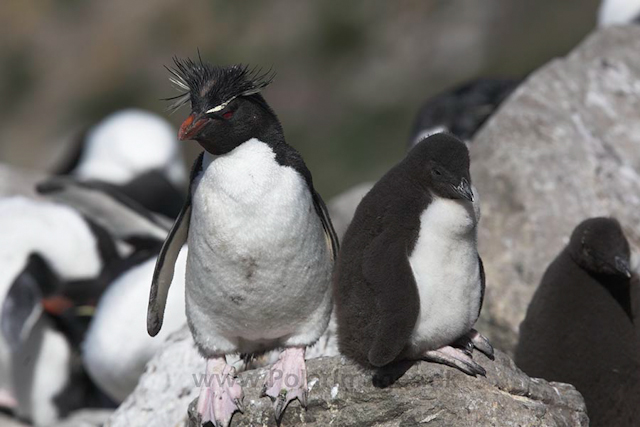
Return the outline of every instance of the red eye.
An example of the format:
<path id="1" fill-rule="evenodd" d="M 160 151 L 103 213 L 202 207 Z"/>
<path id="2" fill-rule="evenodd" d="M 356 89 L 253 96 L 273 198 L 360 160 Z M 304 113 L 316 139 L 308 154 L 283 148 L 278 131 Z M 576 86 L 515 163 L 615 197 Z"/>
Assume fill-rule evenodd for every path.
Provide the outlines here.
<path id="1" fill-rule="evenodd" d="M 225 119 L 229 119 L 233 116 L 233 112 L 229 111 L 228 111 L 224 113 L 223 113 L 222 117 Z"/>

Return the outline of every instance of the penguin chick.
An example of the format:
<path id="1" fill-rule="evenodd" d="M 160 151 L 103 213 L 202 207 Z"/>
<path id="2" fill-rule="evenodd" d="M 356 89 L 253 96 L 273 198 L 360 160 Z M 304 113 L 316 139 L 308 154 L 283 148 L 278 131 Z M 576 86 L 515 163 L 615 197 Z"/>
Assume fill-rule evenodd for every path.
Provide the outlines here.
<path id="1" fill-rule="evenodd" d="M 630 268 L 629 245 L 617 220 L 599 217 L 586 220 L 576 227 L 567 246 L 548 267 L 529 305 L 525 319 L 520 326 L 520 335 L 515 357 L 516 364 L 530 376 L 573 384 L 584 397 L 591 426 L 636 426 L 640 417 L 640 410 L 637 403 L 640 398 L 640 337 L 635 333 L 631 301 L 632 285 L 639 286 Z"/>
<path id="2" fill-rule="evenodd" d="M 153 336 L 160 330 L 167 293 L 178 251 L 187 239 L 189 248 L 186 271 L 186 308 L 188 323 L 199 351 L 207 360 L 206 374 L 213 380 L 203 383 L 197 407 L 202 421 L 227 426 L 235 410 L 242 410 L 243 392 L 224 356 L 235 353 L 258 354 L 277 348 L 284 348 L 273 367 L 262 393 L 272 398 L 278 422 L 289 402 L 297 398 L 306 407 L 307 385 L 304 349 L 318 340 L 327 326 L 332 308 L 330 280 L 338 242 L 324 203 L 314 188 L 311 175 L 299 153 L 285 142 L 283 131 L 278 118 L 259 92 L 272 80 L 243 66 L 217 67 L 200 61 L 176 60 L 171 80 L 186 93 L 177 97 L 174 108 L 190 102 L 192 112 L 180 127 L 179 138 L 196 140 L 205 150 L 196 162 L 192 172 L 188 198 L 159 256 L 151 291 L 148 315 L 148 331 Z"/>
<path id="3" fill-rule="evenodd" d="M 480 313 L 484 291 L 484 271 L 476 246 L 477 219 L 469 169 L 469 155 L 466 145 L 451 135 L 435 134 L 418 143 L 403 160 L 380 179 L 358 206 L 353 220 L 344 236 L 334 278 L 334 296 L 336 304 L 338 327 L 338 341 L 341 352 L 365 368 L 380 368 L 397 361 L 422 359 L 443 363 L 457 368 L 470 375 L 485 374 L 485 370 L 471 358 L 469 349 L 476 347 L 490 356 L 493 351 L 487 340 L 472 328 Z M 465 351 L 453 347 L 462 343 Z"/>

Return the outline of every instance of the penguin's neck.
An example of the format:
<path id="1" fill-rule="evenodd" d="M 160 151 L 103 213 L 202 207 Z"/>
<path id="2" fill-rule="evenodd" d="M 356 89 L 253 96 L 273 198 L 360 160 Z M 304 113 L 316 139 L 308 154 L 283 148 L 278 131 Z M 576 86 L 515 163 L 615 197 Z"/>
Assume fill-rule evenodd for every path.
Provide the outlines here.
<path id="1" fill-rule="evenodd" d="M 223 193 L 232 200 L 244 203 L 258 202 L 264 195 L 276 191 L 279 185 L 280 171 L 280 166 L 276 160 L 276 151 L 279 146 L 275 147 L 256 138 L 251 138 L 228 153 L 215 157 L 206 152 L 203 161 L 203 167 L 204 171 L 201 182 L 207 188 Z"/>
<path id="2" fill-rule="evenodd" d="M 432 195 L 431 203 L 427 207 L 421 214 L 421 224 L 429 228 L 430 233 L 454 239 L 470 237 L 475 243 L 475 232 L 478 218 L 476 213 L 475 204 L 462 200 L 454 200 Z"/>
<path id="3" fill-rule="evenodd" d="M 285 141 L 283 128 L 275 115 L 270 116 L 264 122 L 265 124 L 257 129 L 251 139 L 256 139 L 273 148 L 286 144 Z"/>

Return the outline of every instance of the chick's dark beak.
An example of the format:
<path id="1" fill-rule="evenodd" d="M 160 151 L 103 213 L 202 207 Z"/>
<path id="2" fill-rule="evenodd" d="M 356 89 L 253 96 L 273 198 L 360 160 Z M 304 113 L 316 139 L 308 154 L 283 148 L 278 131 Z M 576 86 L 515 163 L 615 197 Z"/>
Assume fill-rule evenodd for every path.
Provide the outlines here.
<path id="1" fill-rule="evenodd" d="M 454 186 L 454 190 L 464 199 L 469 201 L 472 202 L 474 201 L 474 197 L 472 189 L 470 183 L 465 179 L 467 178 L 463 178 L 460 183 L 456 186 Z"/>
<path id="2" fill-rule="evenodd" d="M 203 117 L 197 117 L 195 113 L 190 114 L 182 124 L 179 130 L 178 137 L 181 141 L 193 139 L 210 119 Z"/>
<path id="3" fill-rule="evenodd" d="M 616 270 L 625 275 L 626 277 L 631 278 L 632 274 L 629 262 L 625 259 L 621 257 L 617 256 L 615 258 Z"/>

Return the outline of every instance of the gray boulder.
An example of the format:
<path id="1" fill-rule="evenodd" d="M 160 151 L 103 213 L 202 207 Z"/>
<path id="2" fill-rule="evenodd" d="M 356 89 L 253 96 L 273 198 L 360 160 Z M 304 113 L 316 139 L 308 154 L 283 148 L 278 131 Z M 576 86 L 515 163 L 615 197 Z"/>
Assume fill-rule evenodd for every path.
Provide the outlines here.
<path id="1" fill-rule="evenodd" d="M 329 201 L 328 206 L 333 225 L 338 236 L 341 239 L 348 227 L 354 215 L 356 209 L 363 197 L 367 194 L 374 184 L 373 182 L 365 182 L 354 186 L 333 198 Z"/>
<path id="2" fill-rule="evenodd" d="M 281 425 L 339 426 L 346 425 L 431 425 L 435 426 L 508 425 L 585 426 L 588 422 L 582 397 L 572 386 L 529 378 L 504 354 L 498 351 L 494 362 L 479 354 L 473 355 L 487 370 L 487 377 L 471 377 L 449 367 L 422 362 L 413 366 L 394 384 L 385 389 L 373 387 L 371 376 L 339 356 L 308 360 L 309 383 L 311 390 L 307 411 L 302 410 L 298 402 L 293 402 L 286 411 Z M 186 328 L 169 337 L 164 349 L 150 362 L 136 390 L 118 409 L 106 425 L 111 426 L 175 426 L 187 424 L 187 408 L 199 393 L 197 383 L 204 370 L 204 362 L 197 353 L 189 333 Z M 270 399 L 258 397 L 268 371 L 265 367 L 241 373 L 239 376 L 244 386 L 246 410 L 244 414 L 236 413 L 232 426 L 275 425 Z"/>
<path id="3" fill-rule="evenodd" d="M 83 409 L 74 412 L 64 419 L 58 422 L 51 427 L 102 427 L 104 424 L 112 414 L 114 410 L 106 409 Z"/>
<path id="4" fill-rule="evenodd" d="M 487 294 L 479 328 L 501 349 L 511 351 L 516 343 L 519 325 L 525 315 L 528 304 L 546 268 L 568 241 L 571 231 L 581 221 L 590 216 L 613 215 L 619 219 L 633 246 L 640 247 L 640 99 L 640 26 L 608 28 L 593 34 L 565 58 L 555 60 L 536 72 L 511 95 L 471 144 L 471 170 L 474 183 L 481 193 L 482 218 L 479 233 L 479 249 L 484 261 L 487 279 Z"/>

